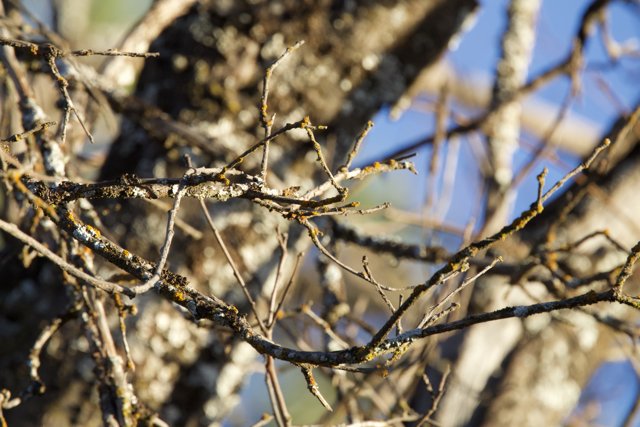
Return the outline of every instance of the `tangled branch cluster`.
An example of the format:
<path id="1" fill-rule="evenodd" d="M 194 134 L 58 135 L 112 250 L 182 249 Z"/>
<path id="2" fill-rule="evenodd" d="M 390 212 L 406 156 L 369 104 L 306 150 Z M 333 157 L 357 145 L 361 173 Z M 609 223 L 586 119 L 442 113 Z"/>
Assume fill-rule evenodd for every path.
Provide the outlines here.
<path id="1" fill-rule="evenodd" d="M 194 321 L 227 330 L 265 357 L 268 382 L 275 413 L 285 420 L 288 415 L 274 366 L 275 359 L 299 366 L 311 393 L 330 411 L 331 407 L 315 380 L 312 370 L 319 367 L 363 373 L 392 371 L 402 356 L 416 341 L 494 320 L 523 317 L 606 302 L 616 302 L 640 309 L 640 299 L 626 294 L 624 285 L 640 255 L 640 243 L 632 249 L 623 265 L 597 278 L 585 278 L 585 284 L 604 279 L 609 285 L 606 290 L 588 290 L 573 296 L 463 316 L 455 321 L 448 318 L 458 307 L 453 298 L 480 276 L 499 266 L 502 259 L 485 254 L 497 243 L 511 237 L 543 212 L 546 203 L 565 183 L 589 167 L 599 154 L 637 123 L 640 110 L 636 110 L 619 133 L 603 141 L 588 158 L 545 192 L 545 171 L 539 175 L 539 192 L 531 207 L 492 236 L 472 242 L 452 255 L 443 249 L 402 244 L 383 238 L 366 236 L 330 218 L 338 216 L 363 215 L 387 208 L 386 204 L 363 210 L 349 199 L 348 183 L 368 176 L 402 170 L 416 171 L 410 161 L 390 158 L 358 169 L 351 164 L 372 124 L 366 124 L 340 167 L 333 171 L 315 135 L 324 129 L 306 117 L 274 129 L 275 117 L 269 115 L 269 84 L 273 72 L 300 44 L 294 45 L 266 70 L 259 110 L 264 137 L 224 166 L 214 168 L 192 164 L 191 158 L 185 158 L 185 172 L 182 176 L 151 178 L 127 174 L 113 181 L 87 182 L 73 175 L 65 153 L 70 122 L 75 118 L 91 141 L 91 125 L 84 121 L 69 92 L 70 77 L 82 83 L 88 77 L 71 73 L 74 57 L 92 55 L 122 55 L 153 59 L 156 54 L 142 54 L 114 51 L 66 51 L 50 42 L 38 43 L 10 38 L 2 28 L 2 64 L 18 96 L 17 104 L 25 131 L 0 140 L 1 178 L 6 196 L 21 212 L 19 224 L 0 219 L 0 229 L 34 251 L 28 257 L 40 256 L 60 267 L 72 302 L 66 310 L 42 329 L 29 356 L 30 384 L 18 394 L 3 388 L 0 399 L 1 409 L 10 409 L 46 390 L 38 372 L 42 350 L 63 324 L 72 321 L 82 322 L 97 368 L 103 419 L 132 426 L 143 420 L 162 425 L 158 416 L 139 401 L 131 381 L 134 366 L 126 340 L 125 318 L 133 313 L 136 298 L 153 291 Z M 206 203 L 222 203 L 234 199 L 245 199 L 307 230 L 310 242 L 336 267 L 375 288 L 391 313 L 363 344 L 346 343 L 325 319 L 320 318 L 306 304 L 299 310 L 344 347 L 336 351 L 305 350 L 274 342 L 274 331 L 287 311 L 286 298 L 296 275 L 285 277 L 278 272 L 271 295 L 263 300 L 255 299 L 244 280 L 243 274 L 212 218 Z M 173 272 L 167 266 L 176 227 L 188 229 L 179 219 L 182 198 L 196 199 L 251 309 L 244 313 L 220 296 L 201 292 L 184 276 Z M 143 258 L 109 237 L 110 232 L 99 224 L 100 215 L 94 204 L 104 199 L 118 201 L 172 199 L 159 258 L 154 260 Z M 329 223 L 332 237 L 402 258 L 421 259 L 442 265 L 427 279 L 418 285 L 395 288 L 375 278 L 365 256 L 361 268 L 350 265 L 333 254 L 330 239 L 323 239 L 322 227 Z M 280 137 L 293 132 L 304 132 L 309 149 L 315 154 L 317 174 L 323 177 L 313 188 L 274 188 L 268 185 L 270 145 L 278 143 Z M 28 65 L 49 76 L 60 94 L 62 119 L 58 124 L 44 113 L 31 89 Z M 109 296 L 119 320 L 123 349 L 117 348 L 108 324 L 105 294 Z M 422 297 L 458 276 L 465 278 L 451 291 L 424 306 Z M 127 274 L 105 278 L 97 274 L 94 259 L 96 255 Z M 439 389 L 434 391 L 434 407 L 422 414 L 405 413 L 402 420 L 429 421 L 447 379 L 445 375 Z M 253 174 L 241 168 L 247 159 L 261 154 L 260 168 Z M 91 85 L 106 98 L 118 98 L 118 94 L 105 83 Z M 287 255 L 286 234 L 275 233 L 280 242 L 282 264 Z M 421 320 L 409 327 L 407 318 L 410 309 L 420 313 Z M 408 293 L 396 307 L 388 296 L 401 291 Z M 567 72 L 577 60 L 574 54 L 557 69 Z M 522 94 L 531 92 L 541 84 L 536 80 L 523 89 Z M 534 264 L 552 269 L 542 257 Z M 464 276 L 471 266 L 478 269 L 474 275 Z M 539 80 L 549 79 L 555 71 L 548 71 Z M 448 136 L 461 132 L 462 127 L 448 131 Z M 22 151 L 14 150 L 22 142 L 27 148 Z"/>

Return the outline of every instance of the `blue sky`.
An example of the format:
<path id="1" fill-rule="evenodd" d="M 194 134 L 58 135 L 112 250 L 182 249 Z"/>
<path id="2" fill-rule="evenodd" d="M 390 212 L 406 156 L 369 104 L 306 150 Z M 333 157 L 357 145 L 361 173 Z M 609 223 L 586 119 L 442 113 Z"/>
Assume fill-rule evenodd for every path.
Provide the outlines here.
<path id="1" fill-rule="evenodd" d="M 600 137 L 623 111 L 628 111 L 640 98 L 640 57 L 622 59 L 616 65 L 604 70 L 595 68 L 608 60 L 598 30 L 590 38 L 585 51 L 586 69 L 582 74 L 582 92 L 572 101 L 570 114 L 586 119 L 596 130 L 595 138 Z M 506 25 L 507 0 L 483 1 L 475 24 L 462 38 L 457 48 L 447 54 L 446 59 L 460 75 L 476 80 L 490 82 L 500 53 L 500 37 Z M 547 1 L 543 2 L 537 25 L 537 37 L 530 68 L 530 77 L 536 75 L 566 57 L 569 52 L 583 12 L 589 2 L 582 0 Z M 367 163 L 395 150 L 397 146 L 414 141 L 433 132 L 433 115 L 410 109 L 395 122 L 388 117 L 388 109 L 383 109 L 374 120 L 376 124 L 368 139 L 357 163 Z M 466 225 L 473 213 L 463 205 L 469 201 L 479 189 L 473 184 L 477 179 L 476 161 L 469 149 L 467 140 L 462 140 L 461 154 L 456 181 L 466 183 L 464 187 L 456 188 L 455 199 L 447 216 L 447 221 L 462 226 Z M 640 4 L 632 5 L 618 1 L 606 8 L 610 31 L 619 43 L 633 39 L 637 44 L 640 40 Z M 541 161 L 521 184 L 513 215 L 529 206 L 535 196 L 537 187 L 536 174 L 545 166 L 549 167 L 548 183 L 552 183 L 563 176 L 579 159 L 567 153 L 558 152 L 560 163 Z M 531 96 L 529 100 L 541 100 L 557 109 L 570 89 L 569 78 L 559 77 Z M 412 188 L 413 194 L 426 192 L 425 176 L 430 150 L 429 146 L 419 151 L 414 161 L 422 175 L 416 178 L 398 178 Z M 514 159 L 516 170 L 530 160 L 530 150 L 519 150 Z M 413 207 L 419 209 L 424 199 L 413 197 Z M 540 142 L 527 135 L 522 136 L 531 145 Z"/>

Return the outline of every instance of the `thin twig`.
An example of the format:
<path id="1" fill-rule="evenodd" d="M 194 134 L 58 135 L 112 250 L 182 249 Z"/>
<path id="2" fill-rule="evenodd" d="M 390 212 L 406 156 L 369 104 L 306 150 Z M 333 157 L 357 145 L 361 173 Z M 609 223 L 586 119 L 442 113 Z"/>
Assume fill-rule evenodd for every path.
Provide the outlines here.
<path id="1" fill-rule="evenodd" d="M 136 294 L 129 289 L 96 277 L 90 275 L 70 264 L 36 240 L 23 232 L 15 225 L 4 221 L 0 218 L 0 229 L 1 229 L 30 247 L 60 267 L 64 271 L 79 279 L 84 281 L 99 289 L 111 294 L 118 292 L 133 298 Z"/>
<path id="2" fill-rule="evenodd" d="M 577 83 L 577 72 L 580 68 L 584 48 L 593 22 L 599 18 L 600 13 L 608 4 L 610 0 L 592 0 L 583 15 L 573 40 L 573 48 L 566 57 L 542 72 L 523 85 L 504 102 L 513 102 L 521 99 L 534 92 L 560 75 L 570 75 L 574 88 Z M 494 110 L 490 110 L 465 123 L 453 126 L 446 131 L 446 138 L 462 135 L 480 129 L 494 117 Z M 396 159 L 404 154 L 413 152 L 426 145 L 433 143 L 435 136 L 431 135 L 408 144 L 387 155 L 386 159 Z"/>
<path id="3" fill-rule="evenodd" d="M 269 300 L 269 313 L 266 324 L 268 328 L 272 328 L 275 321 L 276 313 L 276 296 L 282 272 L 287 256 L 287 247 L 288 235 L 286 234 L 282 235 L 277 228 L 276 233 L 281 252 L 274 280 L 273 286 Z"/>
<path id="4" fill-rule="evenodd" d="M 426 210 L 431 215 L 432 205 L 436 197 L 436 190 L 437 186 L 441 147 L 445 141 L 445 137 L 447 122 L 449 114 L 448 104 L 449 92 L 447 85 L 445 83 L 441 88 L 436 107 L 436 126 L 429 165 L 429 170 L 428 175 L 429 179 L 427 189 L 428 187 L 425 204 Z"/>
<path id="5" fill-rule="evenodd" d="M 25 402 L 33 396 L 42 394 L 46 391 L 46 387 L 39 374 L 39 369 L 41 365 L 40 358 L 42 351 L 53 335 L 68 321 L 76 318 L 78 313 L 77 307 L 73 306 L 68 309 L 66 313 L 57 317 L 48 323 L 42 330 L 30 350 L 28 358 L 29 376 L 31 380 L 30 384 L 17 396 L 12 398 L 9 390 L 4 389 L 0 389 L 0 426 L 5 427 L 7 426 L 3 416 L 2 410 L 14 408 Z"/>
<path id="6" fill-rule="evenodd" d="M 310 222 L 306 219 L 300 221 L 301 224 L 307 228 L 309 236 L 314 244 L 322 253 L 339 266 L 346 271 L 358 277 L 375 286 L 379 286 L 383 290 L 396 292 L 413 289 L 420 285 L 399 288 L 394 288 L 383 285 L 379 283 L 377 284 L 363 272 L 359 272 L 338 259 L 332 254 L 329 251 L 321 242 L 319 238 L 320 231 Z"/>
<path id="7" fill-rule="evenodd" d="M 15 134 L 5 139 L 0 139 L 0 143 L 13 143 L 24 140 L 26 138 L 36 133 L 43 131 L 52 126 L 56 125 L 56 122 L 52 121 L 48 122 L 43 122 L 38 124 L 33 128 L 27 131 L 21 133 Z"/>
<path id="8" fill-rule="evenodd" d="M 486 273 L 495 266 L 498 262 L 502 262 L 502 257 L 497 257 L 487 266 L 479 272 L 471 277 L 466 279 L 463 283 L 448 294 L 426 313 L 418 327 L 422 328 L 429 324 L 433 323 L 434 313 L 438 310 L 447 302 L 452 298 L 463 290 L 470 284 Z"/>
<path id="9" fill-rule="evenodd" d="M 177 227 L 186 234 L 195 240 L 202 240 L 203 233 L 182 219 L 176 216 L 175 221 L 175 226 Z M 145 199 L 146 202 L 155 207 L 166 212 L 171 209 L 171 205 L 159 200 L 153 199 Z"/>
<path id="10" fill-rule="evenodd" d="M 417 421 L 417 425 L 420 427 L 427 423 L 431 423 L 430 418 L 437 410 L 439 406 L 441 400 L 444 395 L 445 387 L 451 371 L 450 365 L 447 365 L 440 381 L 437 392 L 433 392 L 433 390 L 429 382 L 427 386 L 433 397 L 433 401 L 430 409 Z M 425 376 L 422 378 L 426 378 L 426 374 Z"/>
<path id="11" fill-rule="evenodd" d="M 302 126 L 302 128 L 306 131 L 313 148 L 317 155 L 317 159 L 325 173 L 328 177 L 331 183 L 341 197 L 340 201 L 344 200 L 348 194 L 347 189 L 339 185 L 329 167 L 323 155 L 321 146 L 316 139 L 313 131 L 314 127 L 310 123 L 310 122 L 306 116 Z"/>
<path id="12" fill-rule="evenodd" d="M 277 319 L 285 300 L 292 285 L 299 269 L 302 260 L 304 256 L 304 253 L 298 253 L 297 257 L 289 280 L 283 291 L 277 306 L 274 312 L 274 317 L 271 323 L 270 321 L 270 326 L 272 326 Z"/>
<path id="13" fill-rule="evenodd" d="M 105 56 L 116 57 L 114 56 L 137 58 L 155 58 L 160 56 L 159 52 L 131 52 L 121 51 L 117 49 L 109 49 L 104 51 L 88 49 L 84 49 L 80 50 L 76 50 L 69 52 L 70 55 L 75 56 Z"/>
<path id="14" fill-rule="evenodd" d="M 286 123 L 283 127 L 272 133 L 246 150 L 229 163 L 227 165 L 224 169 L 224 171 L 229 170 L 235 168 L 242 163 L 247 156 L 262 147 L 268 142 L 274 140 L 278 136 L 287 132 L 293 129 L 301 129 L 304 122 L 308 123 L 308 119 L 305 118 L 299 121 L 292 123 Z"/>
<path id="15" fill-rule="evenodd" d="M 375 285 L 379 295 L 380 295 L 383 300 L 385 304 L 389 309 L 392 314 L 396 310 L 392 303 L 386 295 L 380 285 L 374 278 L 369 266 L 368 259 L 366 256 L 363 256 L 362 261 L 363 268 L 366 275 L 373 284 Z"/>
<path id="16" fill-rule="evenodd" d="M 119 323 L 119 328 L 121 337 L 125 351 L 127 362 L 127 367 L 131 372 L 135 372 L 135 364 L 131 355 L 131 351 L 129 345 L 126 334 L 126 326 L 125 321 L 127 310 L 119 294 L 113 294 L 114 301 L 117 311 Z"/>
<path id="17" fill-rule="evenodd" d="M 591 155 L 584 161 L 568 173 L 561 179 L 554 184 L 539 200 L 540 203 L 544 203 L 551 197 L 569 180 L 584 170 L 589 168 L 598 155 L 604 150 L 609 147 L 611 143 L 610 139 L 606 138 L 603 142 L 596 147 Z"/>
<path id="18" fill-rule="evenodd" d="M 275 113 L 269 120 L 268 113 L 268 107 L 269 85 L 272 74 L 281 62 L 290 54 L 305 43 L 302 39 L 286 49 L 281 56 L 266 69 L 263 80 L 263 88 L 260 107 L 260 119 L 264 132 L 265 141 L 263 149 L 263 156 L 261 164 L 261 174 L 262 182 L 266 184 L 268 164 L 269 144 L 269 140 L 267 139 L 270 135 L 275 117 Z"/>
<path id="19" fill-rule="evenodd" d="M 348 348 L 351 346 L 339 336 L 332 330 L 331 325 L 327 321 L 316 314 L 311 308 L 308 304 L 303 304 L 299 310 L 306 315 L 328 335 L 332 340 L 338 344 L 343 348 Z"/>
<path id="20" fill-rule="evenodd" d="M 333 410 L 331 406 L 322 395 L 320 392 L 318 385 L 313 376 L 312 367 L 304 365 L 301 365 L 301 370 L 307 384 L 308 389 L 319 401 L 327 410 L 332 412 Z"/>
<path id="21" fill-rule="evenodd" d="M 358 153 L 360 149 L 362 143 L 374 125 L 373 121 L 369 121 L 365 125 L 361 131 L 356 138 L 353 148 L 349 152 L 345 164 L 338 169 L 347 173 L 355 157 Z"/>
<path id="22" fill-rule="evenodd" d="M 267 356 L 265 363 L 265 377 L 272 407 L 277 422 L 279 426 L 291 426 L 291 416 L 287 408 L 287 407 L 276 372 L 274 360 L 271 356 Z"/>
<path id="23" fill-rule="evenodd" d="M 215 225 L 205 204 L 204 200 L 200 200 L 200 206 L 208 224 L 222 250 L 229 265 L 232 269 L 233 273 L 250 305 L 253 313 L 258 323 L 260 328 L 265 335 L 268 334 L 268 330 L 257 310 L 256 304 L 248 289 L 244 280 L 230 254 L 220 232 Z"/>
<path id="24" fill-rule="evenodd" d="M 157 262 L 155 271 L 152 277 L 148 279 L 145 283 L 130 289 L 137 294 L 141 294 L 145 293 L 155 286 L 160 279 L 162 272 L 167 261 L 171 245 L 174 235 L 175 220 L 179 209 L 180 203 L 186 191 L 183 178 L 175 191 L 175 196 L 173 206 L 169 213 L 167 221 L 164 243 L 163 244 L 159 261 Z M 190 169 L 185 176 L 193 172 L 193 169 Z"/>
<path id="25" fill-rule="evenodd" d="M 606 138 L 602 143 L 595 148 L 589 158 L 568 173 L 541 197 L 537 201 L 529 210 L 522 212 L 519 217 L 488 238 L 472 243 L 454 255 L 447 264 L 437 271 L 427 282 L 414 288 L 412 292 L 407 299 L 394 313 L 372 339 L 368 346 L 375 347 L 381 343 L 397 322 L 416 301 L 429 289 L 440 284 L 445 276 L 461 270 L 467 264 L 469 259 L 475 256 L 479 251 L 487 249 L 493 245 L 525 227 L 530 221 L 541 213 L 540 206 L 561 188 L 561 186 L 574 176 L 590 166 L 597 156 L 612 143 Z"/>
<path id="26" fill-rule="evenodd" d="M 606 230 L 597 230 L 586 235 L 576 241 L 561 245 L 554 248 L 548 250 L 548 252 L 570 252 L 576 249 L 584 243 L 598 236 L 602 236 L 613 245 L 616 249 L 626 253 L 627 249 L 622 244 L 612 237 L 609 231 L 605 229 Z"/>
<path id="27" fill-rule="evenodd" d="M 618 293 L 622 293 L 623 287 L 627 280 L 631 275 L 633 271 L 635 265 L 640 258 L 640 242 L 638 242 L 631 250 L 621 270 L 616 279 L 614 286 L 614 290 Z"/>
<path id="28" fill-rule="evenodd" d="M 89 131 L 83 120 L 80 116 L 72 100 L 68 91 L 68 81 L 61 74 L 55 62 L 57 58 L 62 56 L 62 52 L 57 48 L 50 44 L 44 46 L 43 56 L 45 59 L 64 100 L 63 117 L 60 129 L 60 141 L 63 146 L 66 140 L 67 129 L 69 121 L 70 113 L 73 112 L 81 126 L 91 142 L 91 144 L 95 142 L 92 135 Z"/>

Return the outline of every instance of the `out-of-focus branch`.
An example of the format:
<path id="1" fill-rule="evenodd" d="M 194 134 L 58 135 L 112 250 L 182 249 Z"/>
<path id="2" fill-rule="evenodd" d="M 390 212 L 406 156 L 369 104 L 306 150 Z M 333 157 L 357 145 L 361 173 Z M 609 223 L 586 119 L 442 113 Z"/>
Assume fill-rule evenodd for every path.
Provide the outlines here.
<path id="1" fill-rule="evenodd" d="M 593 0 L 582 15 L 579 27 L 573 40 L 572 50 L 565 58 L 534 77 L 512 94 L 510 98 L 502 99 L 506 103 L 518 101 L 534 92 L 558 76 L 565 75 L 570 76 L 575 87 L 578 83 L 577 73 L 582 65 L 583 57 L 583 52 L 595 22 L 599 20 L 600 15 L 611 0 Z M 481 129 L 492 120 L 494 110 L 491 109 L 477 117 L 447 129 L 446 136 L 448 138 Z M 396 158 L 416 150 L 420 147 L 432 143 L 435 136 L 431 135 L 407 145 L 387 155 L 387 158 Z"/>
<path id="2" fill-rule="evenodd" d="M 119 44 L 118 50 L 136 52 L 147 52 L 151 44 L 163 30 L 180 16 L 185 14 L 196 1 L 192 0 L 158 0 L 153 2 L 151 8 L 130 30 Z M 114 56 L 103 64 L 100 74 L 110 81 L 114 81 L 117 87 L 127 87 L 132 84 L 142 68 L 143 62 L 132 61 L 124 56 Z"/>
<path id="3" fill-rule="evenodd" d="M 540 6 L 540 1 L 518 0 L 511 0 L 508 13 L 508 26 L 502 38 L 502 57 L 498 63 L 491 104 L 492 117 L 485 126 L 488 139 L 489 159 L 493 169 L 492 176 L 488 177 L 488 194 L 485 225 L 485 232 L 492 232 L 500 227 L 508 216 L 511 203 L 509 199 L 513 197 L 513 191 L 506 193 L 513 176 L 512 158 L 519 145 L 520 129 L 521 101 L 514 97 L 526 79 L 535 37 L 535 27 Z"/>

